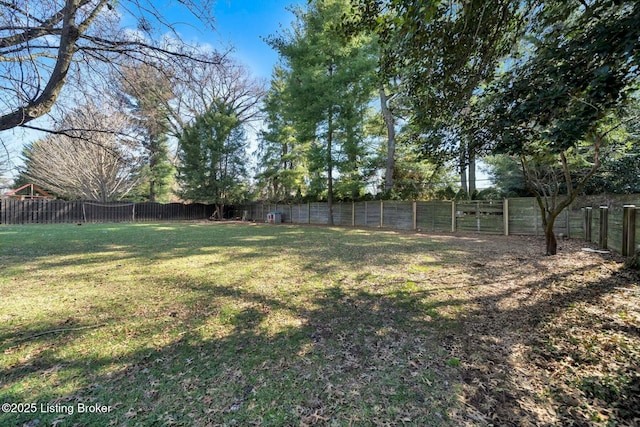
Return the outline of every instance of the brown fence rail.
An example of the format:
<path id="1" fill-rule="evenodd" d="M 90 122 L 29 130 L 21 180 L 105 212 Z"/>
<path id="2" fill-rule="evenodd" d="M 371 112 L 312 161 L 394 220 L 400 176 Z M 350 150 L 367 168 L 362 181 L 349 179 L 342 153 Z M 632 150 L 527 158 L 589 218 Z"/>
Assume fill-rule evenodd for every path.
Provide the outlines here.
<path id="1" fill-rule="evenodd" d="M 544 235 L 541 212 L 535 198 L 512 198 L 498 201 L 437 201 L 417 202 L 395 201 L 378 201 L 335 203 L 333 207 L 334 225 L 358 226 L 439 232 L 452 232 L 459 231 L 511 235 Z M 640 210 L 634 207 L 640 205 L 640 195 L 603 195 L 579 198 L 555 220 L 554 229 L 558 236 L 580 238 L 599 243 L 602 248 L 608 248 L 626 255 L 632 255 L 637 251 L 636 242 L 640 243 Z M 278 212 L 283 222 L 303 224 L 328 224 L 328 204 L 318 202 L 302 204 L 278 204 L 254 203 L 243 207 L 245 220 L 266 221 L 267 213 Z M 624 206 L 633 206 L 633 213 L 624 214 Z M 601 211 L 606 208 L 606 221 L 602 224 Z M 600 238 L 600 230 L 604 230 L 604 237 Z"/>
<path id="2" fill-rule="evenodd" d="M 195 203 L 191 204 L 171 203 L 167 204 L 153 203 L 127 203 L 123 202 L 101 203 L 86 201 L 68 201 L 41 199 L 27 200 L 7 199 L 0 199 L 0 224 L 64 223 L 121 222 L 143 222 L 173 220 L 193 220 L 210 218 L 215 208 L 211 205 Z"/>

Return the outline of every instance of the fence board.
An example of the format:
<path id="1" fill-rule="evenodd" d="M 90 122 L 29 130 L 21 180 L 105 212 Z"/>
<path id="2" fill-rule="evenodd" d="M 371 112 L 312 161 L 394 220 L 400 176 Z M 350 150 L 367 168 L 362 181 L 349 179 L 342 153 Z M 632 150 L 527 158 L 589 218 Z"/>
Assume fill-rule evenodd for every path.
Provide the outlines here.
<path id="1" fill-rule="evenodd" d="M 313 203 L 310 203 L 309 208 L 309 213 L 310 217 L 309 224 L 317 224 L 324 225 L 328 224 L 328 206 L 326 203 L 317 202 Z"/>
<path id="2" fill-rule="evenodd" d="M 411 202 L 385 201 L 383 205 L 384 206 L 383 215 L 383 227 L 388 227 L 398 229 L 410 230 L 413 229 L 413 203 Z"/>
<path id="3" fill-rule="evenodd" d="M 623 212 L 621 208 L 614 208 L 610 209 L 609 216 L 609 228 L 607 236 L 607 240 L 608 248 L 616 251 L 621 253 L 623 237 L 622 231 L 623 229 Z M 594 220 L 595 225 L 599 223 Z"/>
<path id="4" fill-rule="evenodd" d="M 503 206 L 502 201 L 498 202 L 494 201 L 467 201 L 456 203 L 456 230 L 482 233 L 504 234 Z"/>
<path id="5" fill-rule="evenodd" d="M 0 224 L 69 223 L 94 222 L 119 222 L 198 219 L 204 219 L 210 217 L 214 209 L 212 205 L 200 204 L 193 204 L 187 205 L 179 203 L 164 204 L 154 203 L 125 203 L 121 202 L 103 203 L 80 201 L 69 201 L 42 199 L 20 200 L 7 198 L 0 200 Z"/>
<path id="6" fill-rule="evenodd" d="M 337 225 L 348 226 L 352 225 L 352 215 L 353 203 L 339 203 L 335 205 L 334 212 L 334 224 Z"/>

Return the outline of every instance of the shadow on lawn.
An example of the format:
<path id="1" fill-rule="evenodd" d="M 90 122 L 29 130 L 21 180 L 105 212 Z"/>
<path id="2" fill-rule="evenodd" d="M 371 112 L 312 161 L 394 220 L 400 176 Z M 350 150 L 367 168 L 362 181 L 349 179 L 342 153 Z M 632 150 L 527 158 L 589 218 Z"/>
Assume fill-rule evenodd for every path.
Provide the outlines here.
<path id="1" fill-rule="evenodd" d="M 516 247 L 510 253 L 486 248 L 490 238 L 470 237 L 462 247 L 455 237 L 439 236 L 405 239 L 398 233 L 381 232 L 378 240 L 358 230 L 313 228 L 313 238 L 297 227 L 282 226 L 275 235 L 271 226 L 234 227 L 230 235 L 208 235 L 204 232 L 194 240 L 179 239 L 180 230 L 158 230 L 169 246 L 157 252 L 143 242 L 131 243 L 124 234 L 92 244 L 93 256 L 87 265 L 101 262 L 103 252 L 115 251 L 123 257 L 154 261 L 210 253 L 211 248 L 227 248 L 229 256 L 249 262 L 276 256 L 294 247 L 308 274 L 329 277 L 331 285 L 308 294 L 303 305 L 285 297 L 243 290 L 236 284 L 218 285 L 214 278 L 181 284 L 192 291 L 183 312 L 156 312 L 150 321 L 124 332 L 132 319 L 109 317 L 104 328 L 45 334 L 25 343 L 29 335 L 66 327 L 62 322 L 42 323 L 21 334 L 0 334 L 3 352 L 33 344 L 35 351 L 26 359 L 2 372 L 1 393 L 3 401 L 22 402 L 101 403 L 115 407 L 110 414 L 36 415 L 45 425 L 64 417 L 64 424 L 105 425 L 204 425 L 212 424 L 265 425 L 368 425 L 385 423 L 415 425 L 547 425 L 557 422 L 557 414 L 544 411 L 566 412 L 571 396 L 563 396 L 560 389 L 554 399 L 565 408 L 552 408 L 528 381 L 542 381 L 539 371 L 514 363 L 514 353 L 526 351 L 526 361 L 534 362 L 539 329 L 554 322 L 572 304 L 593 301 L 615 291 L 620 284 L 615 275 L 589 277 L 576 284 L 575 278 L 592 270 L 602 259 L 592 254 L 593 262 L 583 267 L 545 270 L 548 259 Z M 379 282 L 365 271 L 356 276 L 359 286 L 341 285 L 341 269 L 361 270 L 363 266 L 391 265 L 414 251 L 438 254 L 442 265 L 461 267 L 468 281 L 408 289 Z M 144 342 L 145 346 L 121 355 L 67 359 L 62 350 L 80 344 L 86 336 L 96 333 L 106 340 L 116 337 Z M 45 375 L 61 393 L 44 391 L 35 396 L 14 385 Z M 17 426 L 34 420 L 33 415 L 0 415 L 0 423 L 14 422 Z M 492 269 L 492 263 L 513 258 L 513 271 Z M 234 310 L 225 310 L 221 297 L 239 302 Z M 461 387 L 465 405 L 456 404 L 456 387 Z M 459 307 L 465 309 L 459 317 L 441 315 Z M 403 270 L 399 282 L 412 281 Z M 505 245 L 517 238 L 496 238 Z M 588 419 L 576 419 L 576 424 L 589 425 Z M 277 328 L 270 323 L 273 318 L 281 319 Z M 481 259 L 477 266 L 469 265 L 471 259 Z M 165 337 L 163 343 L 155 344 L 157 337 Z M 425 281 L 432 277 L 425 267 Z M 349 241 L 339 240 L 346 232 Z"/>
<path id="2" fill-rule="evenodd" d="M 637 276 L 627 272 L 616 272 L 605 268 L 605 273 L 597 271 L 603 261 L 601 256 L 593 255 L 589 264 L 550 271 L 546 269 L 534 279 L 521 278 L 524 283 L 514 284 L 504 280 L 496 286 L 495 277 L 487 281 L 485 273 L 477 272 L 475 276 L 480 283 L 485 281 L 500 289 L 490 294 L 470 295 L 476 308 L 465 313 L 460 334 L 453 340 L 467 359 L 462 374 L 465 385 L 464 397 L 467 407 L 466 418 L 474 423 L 507 426 L 569 425 L 610 425 L 633 425 L 640 417 L 640 373 L 637 369 L 638 356 L 626 356 L 631 366 L 616 371 L 610 376 L 594 377 L 594 381 L 608 392 L 608 396 L 585 390 L 583 377 L 578 380 L 583 384 L 569 383 L 561 378 L 553 379 L 552 375 L 562 375 L 562 370 L 553 371 L 572 354 L 560 351 L 549 351 L 547 341 L 553 331 L 570 336 L 573 328 L 593 327 L 596 334 L 600 329 L 615 328 L 611 319 L 600 319 L 588 314 L 571 318 L 573 324 L 562 317 L 581 304 L 604 305 L 602 299 L 610 294 L 621 293 L 615 287 L 637 283 Z M 573 369 L 582 369 L 581 364 L 592 364 L 595 372 L 601 375 L 600 366 L 610 363 L 606 360 L 628 344 L 623 341 L 606 352 L 595 355 L 593 360 L 574 360 Z M 632 342 L 638 343 L 637 326 L 617 329 Z M 539 256 L 526 263 L 543 268 L 551 259 Z M 552 337 L 564 339 L 579 347 L 582 337 Z M 580 252 L 574 250 L 565 256 L 574 257 L 580 256 Z M 566 373 L 571 375 L 572 369 L 570 365 Z"/>
<path id="3" fill-rule="evenodd" d="M 0 415 L 0 423 L 14 422 L 17 426 L 37 420 L 49 425 L 59 418 L 64 420 L 59 425 L 159 425 L 258 424 L 262 425 L 359 424 L 405 422 L 412 425 L 446 425 L 447 408 L 454 404 L 453 384 L 455 369 L 446 367 L 448 354 L 439 344 L 442 330 L 449 330 L 451 321 L 423 314 L 449 302 L 426 303 L 422 294 L 383 295 L 333 286 L 308 297 L 310 303 L 302 307 L 260 294 L 211 284 L 197 286 L 198 307 L 212 309 L 209 313 L 198 311 L 176 315 L 167 312 L 166 317 L 182 324 L 173 328 L 175 335 L 171 343 L 153 347 L 153 337 L 163 330 L 163 322 L 157 320 L 156 327 L 138 332 L 132 339 L 148 342 L 149 346 L 119 357 L 91 357 L 68 360 L 61 349 L 81 342 L 86 332 L 68 332 L 38 337 L 40 352 L 2 372 L 3 400 L 11 402 L 54 402 L 63 405 L 93 402 L 115 407 L 110 414 L 24 414 Z M 59 390 L 71 390 L 63 394 L 42 392 L 33 396 L 9 385 L 48 375 Z M 241 301 L 242 309 L 230 314 L 217 308 L 219 297 L 230 297 Z M 291 324 L 270 331 L 269 318 L 289 315 Z M 2 348 L 6 351 L 22 342 L 8 340 Z M 106 340 L 115 325 L 111 324 L 102 332 Z M 225 331 L 217 330 L 221 320 Z"/>

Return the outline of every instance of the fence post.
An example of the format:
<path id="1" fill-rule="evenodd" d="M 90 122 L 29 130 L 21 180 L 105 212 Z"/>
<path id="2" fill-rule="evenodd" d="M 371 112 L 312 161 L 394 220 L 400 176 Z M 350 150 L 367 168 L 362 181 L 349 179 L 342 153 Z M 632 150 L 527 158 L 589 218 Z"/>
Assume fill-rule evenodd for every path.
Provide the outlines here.
<path id="1" fill-rule="evenodd" d="M 383 223 L 384 207 L 384 203 L 381 199 L 380 204 L 380 228 L 383 228 Z"/>
<path id="2" fill-rule="evenodd" d="M 608 249 L 608 206 L 599 206 L 600 213 L 599 246 L 602 249 Z"/>
<path id="3" fill-rule="evenodd" d="M 417 230 L 417 202 L 415 201 L 414 200 L 412 204 L 413 214 L 413 229 L 414 231 Z"/>
<path id="4" fill-rule="evenodd" d="M 365 205 L 364 220 L 365 227 L 368 226 L 368 203 L 369 202 L 365 201 Z"/>
<path id="5" fill-rule="evenodd" d="M 635 205 L 623 205 L 623 225 L 622 248 L 622 256 L 635 256 L 635 223 L 636 215 L 635 211 L 636 209 Z"/>
<path id="6" fill-rule="evenodd" d="M 307 208 L 308 224 L 311 224 L 311 204 L 309 201 L 307 204 Z"/>
<path id="7" fill-rule="evenodd" d="M 451 231 L 454 232 L 456 231 L 456 204 L 455 200 L 452 200 L 451 204 L 452 208 L 451 213 Z"/>
<path id="8" fill-rule="evenodd" d="M 592 238 L 592 231 L 591 227 L 592 221 L 592 207 L 585 207 L 584 210 L 584 237 L 586 241 L 591 242 Z"/>
<path id="9" fill-rule="evenodd" d="M 504 235 L 507 236 L 509 235 L 509 199 L 505 198 L 504 200 L 503 198 L 503 221 Z"/>
<path id="10" fill-rule="evenodd" d="M 352 227 L 355 227 L 355 201 L 352 201 L 352 206 L 351 219 L 351 223 Z"/>

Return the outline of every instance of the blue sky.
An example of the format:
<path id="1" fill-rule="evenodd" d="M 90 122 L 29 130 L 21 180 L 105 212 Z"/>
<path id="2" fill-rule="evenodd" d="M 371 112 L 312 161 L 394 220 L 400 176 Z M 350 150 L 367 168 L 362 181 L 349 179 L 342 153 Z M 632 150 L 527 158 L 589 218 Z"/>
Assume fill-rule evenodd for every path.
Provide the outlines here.
<path id="1" fill-rule="evenodd" d="M 277 54 L 261 38 L 277 33 L 281 28 L 289 28 L 294 17 L 286 8 L 293 4 L 306 4 L 306 0 L 218 0 L 214 10 L 216 28 L 214 34 L 200 34 L 204 42 L 209 42 L 215 46 L 230 44 L 235 47 L 234 56 L 252 70 L 254 75 L 268 79 L 270 78 L 273 67 L 277 61 Z"/>

